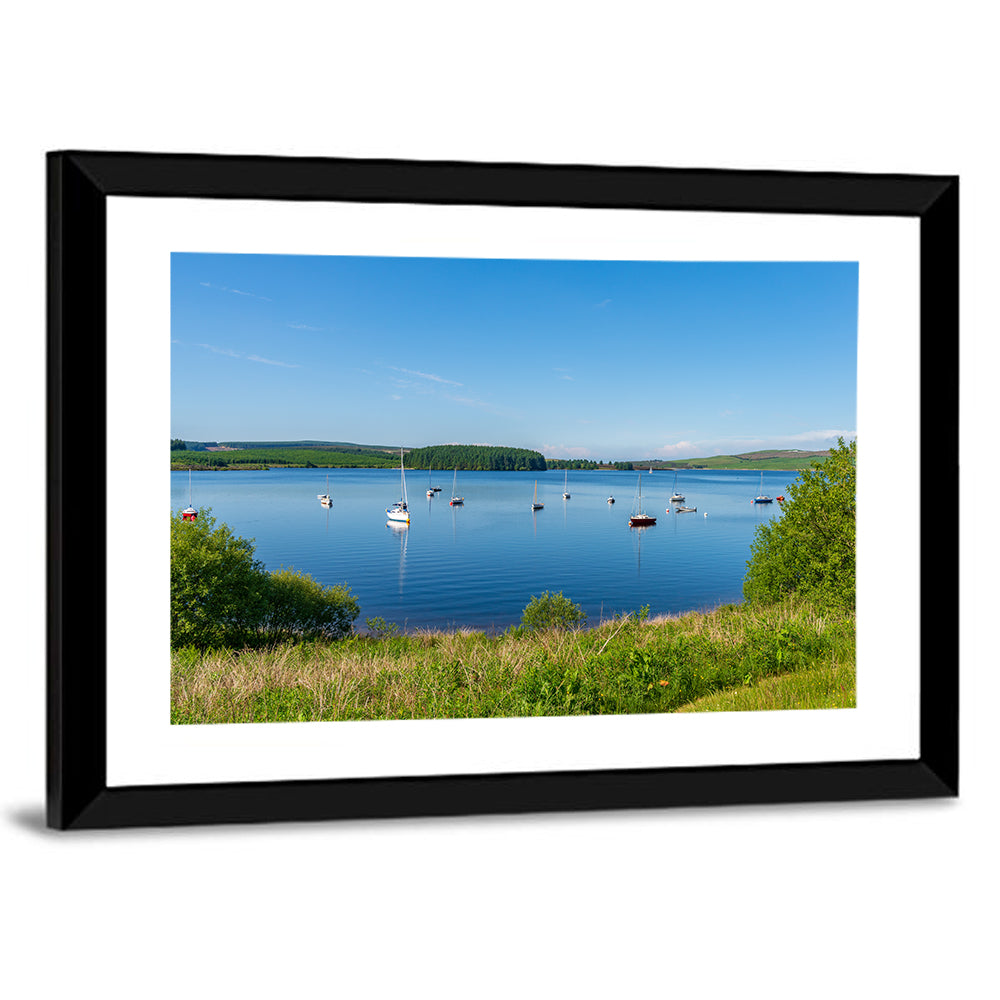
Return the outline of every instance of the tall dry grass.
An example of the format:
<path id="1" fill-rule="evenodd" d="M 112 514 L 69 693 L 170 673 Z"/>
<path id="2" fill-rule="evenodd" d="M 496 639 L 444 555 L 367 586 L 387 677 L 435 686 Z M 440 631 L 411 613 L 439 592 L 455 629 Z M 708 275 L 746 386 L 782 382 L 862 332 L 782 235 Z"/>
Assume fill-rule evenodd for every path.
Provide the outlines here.
<path id="1" fill-rule="evenodd" d="M 644 620 L 641 614 L 612 619 L 590 629 L 531 632 L 516 627 L 499 636 L 470 631 L 425 631 L 377 638 L 358 636 L 331 643 L 313 642 L 270 649 L 200 653 L 190 648 L 174 652 L 172 666 L 172 722 L 204 723 L 517 716 L 672 711 L 713 692 L 747 686 L 769 676 L 804 671 L 835 660 L 854 675 L 854 617 L 843 612 L 825 616 L 809 605 L 788 600 L 770 607 L 728 606 L 708 612 Z M 853 689 L 842 701 L 853 705 Z"/>

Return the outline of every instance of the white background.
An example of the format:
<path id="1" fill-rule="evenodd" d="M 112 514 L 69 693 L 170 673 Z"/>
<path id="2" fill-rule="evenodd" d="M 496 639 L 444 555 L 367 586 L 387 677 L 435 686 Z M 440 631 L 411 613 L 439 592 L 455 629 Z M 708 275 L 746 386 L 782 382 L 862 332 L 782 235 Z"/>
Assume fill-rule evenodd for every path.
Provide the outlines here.
<path id="1" fill-rule="evenodd" d="M 992 632 L 997 604 L 996 473 L 975 458 L 994 446 L 998 248 L 997 156 L 993 150 L 994 36 L 979 4 L 630 3 L 196 4 L 95 3 L 41 6 L 5 19 L 2 271 L 7 309 L 0 400 L 8 448 L 5 462 L 3 796 L 0 831 L 3 980 L 18 995 L 100 994 L 105 997 L 314 995 L 579 996 L 959 997 L 984 995 L 993 979 L 997 877 L 998 658 Z M 963 453 L 962 798 L 957 802 L 865 804 L 71 834 L 44 831 L 43 486 L 44 150 L 74 148 L 956 173 L 962 174 Z"/>

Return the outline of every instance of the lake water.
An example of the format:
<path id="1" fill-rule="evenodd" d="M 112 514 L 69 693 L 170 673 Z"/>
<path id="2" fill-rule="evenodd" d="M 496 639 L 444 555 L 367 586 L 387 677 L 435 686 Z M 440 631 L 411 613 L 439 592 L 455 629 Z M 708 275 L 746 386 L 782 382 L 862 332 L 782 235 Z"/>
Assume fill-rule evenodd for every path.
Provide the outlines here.
<path id="1" fill-rule="evenodd" d="M 569 501 L 562 498 L 565 471 L 501 473 L 459 471 L 457 491 L 466 505 L 450 507 L 453 471 L 407 473 L 410 526 L 387 523 L 385 508 L 401 496 L 398 470 L 329 470 L 333 508 L 324 508 L 316 497 L 326 489 L 327 470 L 295 470 L 195 472 L 191 477 L 193 506 L 211 508 L 213 516 L 240 536 L 254 540 L 256 555 L 268 568 L 290 567 L 307 572 L 324 585 L 346 583 L 361 604 L 357 627 L 363 630 L 366 618 L 380 616 L 406 630 L 422 627 L 504 628 L 517 622 L 533 594 L 561 591 L 586 611 L 590 623 L 649 604 L 651 615 L 705 609 L 742 600 L 742 582 L 756 525 L 781 515 L 779 504 L 752 504 L 761 484 L 759 471 L 684 471 L 677 478 L 677 487 L 697 513 L 666 513 L 674 487 L 673 472 L 642 473 L 642 506 L 658 523 L 642 530 L 627 526 L 639 476 L 636 472 L 569 471 Z M 764 492 L 771 497 L 786 494 L 795 472 L 764 472 Z M 188 473 L 171 472 L 173 511 L 188 505 Z M 543 510 L 531 511 L 535 480 Z M 430 500 L 425 496 L 430 480 L 443 490 Z"/>

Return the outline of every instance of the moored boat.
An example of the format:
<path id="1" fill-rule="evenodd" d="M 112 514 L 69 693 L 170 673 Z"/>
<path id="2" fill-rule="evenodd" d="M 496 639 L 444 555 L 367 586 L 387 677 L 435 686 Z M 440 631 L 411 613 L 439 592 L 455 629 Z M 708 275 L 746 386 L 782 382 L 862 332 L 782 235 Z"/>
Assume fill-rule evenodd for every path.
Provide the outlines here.
<path id="1" fill-rule="evenodd" d="M 762 469 L 760 480 L 760 494 L 751 501 L 758 504 L 772 503 L 774 499 L 764 494 L 763 489 L 763 471 Z"/>
<path id="2" fill-rule="evenodd" d="M 197 520 L 198 512 L 193 506 L 192 501 L 191 470 L 189 469 L 189 506 L 181 511 L 183 521 L 193 521 Z"/>
<path id="3" fill-rule="evenodd" d="M 464 505 L 464 497 L 458 496 L 457 493 L 457 466 L 454 473 L 452 496 L 449 502 L 451 506 Z"/>
<path id="4" fill-rule="evenodd" d="M 685 500 L 685 496 L 677 490 L 677 477 L 678 473 L 675 470 L 674 485 L 674 492 L 670 499 L 670 502 L 681 503 Z"/>
<path id="5" fill-rule="evenodd" d="M 642 527 L 655 525 L 656 518 L 644 512 L 642 508 L 641 491 L 641 472 L 638 478 L 636 497 L 633 506 L 633 510 L 628 522 L 630 527 Z"/>
<path id="6" fill-rule="evenodd" d="M 390 506 L 386 508 L 386 515 L 390 521 L 402 522 L 409 523 L 410 517 L 408 510 L 405 477 L 405 473 L 403 465 L 403 451 L 401 447 L 400 453 L 401 489 L 401 500 L 397 501 Z"/>

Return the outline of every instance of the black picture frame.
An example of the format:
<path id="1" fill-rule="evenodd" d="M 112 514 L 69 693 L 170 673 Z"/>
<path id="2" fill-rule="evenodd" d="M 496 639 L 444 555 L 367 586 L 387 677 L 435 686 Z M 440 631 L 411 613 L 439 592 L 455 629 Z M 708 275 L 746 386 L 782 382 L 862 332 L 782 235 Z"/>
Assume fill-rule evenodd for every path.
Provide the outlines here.
<path id="1" fill-rule="evenodd" d="M 48 154 L 48 573 L 47 824 L 62 829 L 184 824 L 363 818 L 955 796 L 958 792 L 958 524 L 922 516 L 919 530 L 922 601 L 933 579 L 933 615 L 920 615 L 919 757 L 912 759 L 383 778 L 274 781 L 109 787 L 107 783 L 106 634 L 107 535 L 101 516 L 102 451 L 93 444 L 106 439 L 107 198 L 111 197 L 245 199 L 567 207 L 908 217 L 919 220 L 921 358 L 934 360 L 920 367 L 920 496 L 933 496 L 936 482 L 958 483 L 958 177 L 938 176 L 342 159 L 61 151 Z M 85 442 L 95 490 L 83 505 L 73 501 L 68 486 Z"/>

